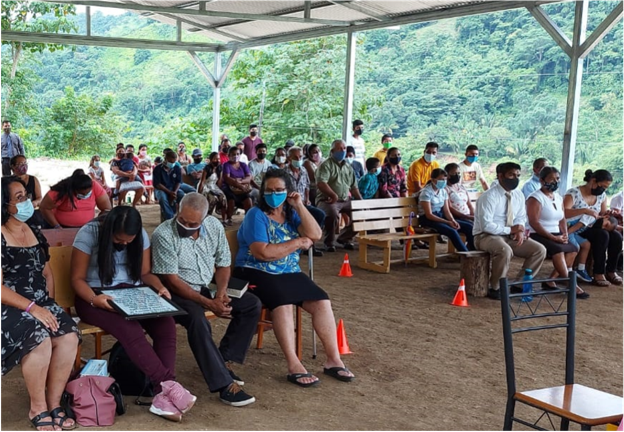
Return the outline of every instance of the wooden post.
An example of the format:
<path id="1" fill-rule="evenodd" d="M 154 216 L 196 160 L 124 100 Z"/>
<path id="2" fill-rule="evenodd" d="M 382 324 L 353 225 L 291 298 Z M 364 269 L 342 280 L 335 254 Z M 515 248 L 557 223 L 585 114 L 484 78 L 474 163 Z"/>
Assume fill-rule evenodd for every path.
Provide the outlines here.
<path id="1" fill-rule="evenodd" d="M 489 253 L 482 251 L 471 251 L 469 252 L 459 252 L 461 265 L 460 270 L 460 278 L 464 279 L 466 288 L 466 293 L 476 297 L 487 297 L 490 274 L 490 260 Z"/>

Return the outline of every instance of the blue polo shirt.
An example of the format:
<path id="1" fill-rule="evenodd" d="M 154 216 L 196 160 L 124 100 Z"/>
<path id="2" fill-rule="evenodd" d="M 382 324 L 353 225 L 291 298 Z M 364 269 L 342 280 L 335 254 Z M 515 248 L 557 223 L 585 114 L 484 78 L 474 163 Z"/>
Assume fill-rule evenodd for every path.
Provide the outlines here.
<path id="1" fill-rule="evenodd" d="M 176 186 L 181 183 L 181 168 L 177 165 L 168 171 L 164 169 L 164 164 L 162 164 L 153 169 L 153 185 L 156 190 L 161 183 L 166 189 L 173 191 Z"/>

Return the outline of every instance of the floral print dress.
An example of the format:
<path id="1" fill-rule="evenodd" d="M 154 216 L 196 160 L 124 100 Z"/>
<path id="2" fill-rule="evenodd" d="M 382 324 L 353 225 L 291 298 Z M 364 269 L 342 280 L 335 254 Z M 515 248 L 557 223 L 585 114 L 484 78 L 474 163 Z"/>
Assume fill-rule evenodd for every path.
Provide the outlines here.
<path id="1" fill-rule="evenodd" d="M 3 279 L 4 285 L 31 301 L 35 301 L 38 306 L 44 307 L 54 314 L 59 324 L 59 328 L 57 332 L 50 331 L 39 321 L 30 314 L 20 309 L 3 304 L 1 311 L 2 346 L 1 347 L 2 375 L 6 374 L 14 367 L 20 363 L 22 359 L 40 344 L 48 337 L 57 337 L 74 332 L 79 335 L 77 325 L 69 315 L 49 297 L 43 272 L 45 265 L 49 258 L 47 241 L 38 229 L 30 227 L 38 240 L 38 244 L 30 247 L 8 246 L 4 237 L 1 238 L 1 252 Z"/>

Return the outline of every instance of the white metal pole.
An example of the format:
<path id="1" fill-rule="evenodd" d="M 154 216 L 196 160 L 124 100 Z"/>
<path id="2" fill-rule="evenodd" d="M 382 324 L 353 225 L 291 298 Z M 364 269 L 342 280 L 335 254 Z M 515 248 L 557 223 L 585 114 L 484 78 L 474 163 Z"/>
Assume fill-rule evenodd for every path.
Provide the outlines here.
<path id="1" fill-rule="evenodd" d="M 346 141 L 351 132 L 352 128 L 351 126 L 353 114 L 354 85 L 355 77 L 356 36 L 351 30 L 347 35 L 346 69 L 345 78 L 344 101 L 343 118 L 342 139 Z"/>
<path id="2" fill-rule="evenodd" d="M 220 123 L 220 87 L 216 85 L 213 89 L 213 110 L 212 133 L 212 151 L 218 151 L 219 147 Z M 222 56 L 221 52 L 215 53 L 214 68 L 213 76 L 219 80 L 221 75 L 221 60 Z"/>

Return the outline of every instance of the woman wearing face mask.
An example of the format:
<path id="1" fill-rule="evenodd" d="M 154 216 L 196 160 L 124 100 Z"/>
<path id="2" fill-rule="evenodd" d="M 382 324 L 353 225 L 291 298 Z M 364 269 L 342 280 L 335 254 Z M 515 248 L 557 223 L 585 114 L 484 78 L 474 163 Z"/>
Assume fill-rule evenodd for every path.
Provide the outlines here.
<path id="1" fill-rule="evenodd" d="M 221 165 L 225 165 L 229 160 L 229 150 L 231 146 L 231 141 L 226 137 L 221 141 L 219 154 L 220 160 Z"/>
<path id="2" fill-rule="evenodd" d="M 227 198 L 227 218 L 226 225 L 233 226 L 232 217 L 236 207 L 241 208 L 247 211 L 253 206 L 250 196 L 252 175 L 247 165 L 239 161 L 240 157 L 240 150 L 236 147 L 229 148 L 229 161 L 223 167 L 221 187 Z"/>
<path id="3" fill-rule="evenodd" d="M 394 146 L 387 151 L 386 162 L 383 166 L 379 177 L 380 189 L 380 198 L 392 198 L 407 197 L 406 174 L 404 168 L 400 166 L 401 158 L 401 153 L 399 149 Z"/>
<path id="4" fill-rule="evenodd" d="M 268 171 L 262 183 L 258 205 L 248 212 L 238 232 L 239 250 L 237 254 L 234 275 L 255 285 L 254 294 L 271 310 L 274 331 L 286 358 L 288 371 L 287 380 L 301 387 L 308 387 L 318 384 L 319 379 L 307 371 L 296 355 L 294 339 L 293 305 L 300 306 L 312 315 L 313 326 L 324 346 L 327 358 L 324 364 L 324 373 L 341 381 L 352 381 L 354 377 L 341 360 L 337 348 L 335 320 L 327 294 L 300 270 L 298 251 L 310 248 L 322 235 L 321 229 L 307 209 L 300 195 L 294 191 L 289 174 L 280 168 Z"/>
<path id="5" fill-rule="evenodd" d="M 98 183 L 105 191 L 111 201 L 111 208 L 112 206 L 112 189 L 107 185 L 104 172 L 101 166 L 101 159 L 99 155 L 95 155 L 91 158 L 89 166 L 88 174 L 94 182 Z"/>
<path id="6" fill-rule="evenodd" d="M 186 147 L 183 141 L 178 144 L 178 161 L 182 168 L 186 167 L 188 164 L 192 162 L 191 158 L 186 152 Z"/>
<path id="7" fill-rule="evenodd" d="M 30 225 L 34 225 L 40 229 L 43 227 L 44 223 L 43 218 L 38 208 L 42 199 L 41 187 L 38 179 L 34 176 L 28 174 L 28 163 L 26 157 L 22 155 L 17 155 L 12 158 L 10 162 L 11 169 L 14 175 L 20 179 L 26 186 L 26 191 L 35 209 L 33 216 L 26 222 Z"/>
<path id="8" fill-rule="evenodd" d="M 94 218 L 96 206 L 102 213 L 111 210 L 110 201 L 104 189 L 81 170 L 77 170 L 70 176 L 53 185 L 43 199 L 40 206 L 41 212 L 49 228 L 76 227 L 81 227 Z"/>
<path id="9" fill-rule="evenodd" d="M 306 157 L 303 166 L 307 171 L 310 182 L 309 188 L 310 190 L 309 194 L 309 198 L 312 204 L 316 205 L 317 186 L 316 179 L 316 172 L 318 168 L 325 160 L 322 156 L 322 154 L 320 146 L 316 144 L 310 144 L 307 150 Z"/>
<path id="10" fill-rule="evenodd" d="M 202 176 L 198 186 L 198 191 L 208 199 L 209 207 L 208 214 L 212 214 L 215 208 L 219 210 L 222 217 L 222 223 L 226 226 L 227 210 L 227 201 L 225 195 L 218 185 L 221 181 L 221 179 L 223 168 L 220 162 L 219 154 L 216 152 L 212 152 L 209 157 L 209 162 L 204 168 L 202 172 Z"/>
<path id="11" fill-rule="evenodd" d="M 449 204 L 451 212 L 456 219 L 466 220 L 470 222 L 474 220 L 474 209 L 472 205 L 468 191 L 465 186 L 461 183 L 461 176 L 459 164 L 454 163 L 450 163 L 443 168 L 448 173 L 447 188 L 446 188 L 449 198 Z"/>
<path id="12" fill-rule="evenodd" d="M 117 191 L 118 195 L 118 204 L 124 203 L 127 193 L 131 191 L 135 193 L 132 205 L 135 206 L 139 204 L 145 191 L 145 187 L 138 173 L 138 166 L 133 161 L 133 156 L 128 154 L 123 147 L 118 147 L 116 151 L 116 158 L 112 160 L 110 164 L 113 180 L 119 187 Z M 131 165 L 128 161 L 132 161 Z"/>
<path id="13" fill-rule="evenodd" d="M 139 162 L 144 161 L 148 162 L 149 163 L 151 169 L 151 158 L 148 156 L 147 151 L 147 146 L 144 144 L 140 144 L 138 149 L 139 151 L 138 156 Z"/>
<path id="14" fill-rule="evenodd" d="M 418 200 L 422 216 L 420 222 L 422 226 L 432 228 L 440 234 L 446 236 L 451 240 L 457 251 L 464 252 L 471 250 L 475 250 L 473 241 L 472 224 L 468 222 L 455 220 L 450 210 L 448 200 L 448 195 L 446 191 L 447 179 L 447 174 L 443 169 L 437 168 L 432 171 L 430 179 L 420 193 Z M 463 243 L 459 233 L 463 233 L 466 237 L 467 245 Z"/>
<path id="15" fill-rule="evenodd" d="M 29 419 L 37 430 L 64 430 L 76 428 L 75 420 L 69 418 L 60 405 L 60 399 L 72 369 L 79 340 L 79 333 L 76 323 L 54 301 L 54 282 L 49 260 L 47 240 L 35 226 L 29 226 L 26 222 L 33 215 L 34 209 L 23 182 L 15 176 L 2 177 L 2 215 L 1 219 L 2 247 L 1 259 L 2 265 L 2 376 L 20 364 L 30 401 Z"/>
<path id="16" fill-rule="evenodd" d="M 171 316 L 137 320 L 126 320 L 112 308 L 108 301 L 112 299 L 109 295 L 95 293 L 94 288 L 122 289 L 134 286 L 151 286 L 159 295 L 170 299 L 171 295 L 157 276 L 151 273 L 151 253 L 149 237 L 143 228 L 140 213 L 132 207 L 120 206 L 88 223 L 80 229 L 74 240 L 71 265 L 72 269 L 72 285 L 76 293 L 75 308 L 81 320 L 101 328 L 116 338 L 125 349 L 133 363 L 150 379 L 155 393 L 150 412 L 174 421 L 180 421 L 182 415 L 192 407 L 196 398 L 175 381 L 176 332 L 174 320 Z M 148 342 L 145 332 L 153 341 L 153 345 Z"/>
<path id="17" fill-rule="evenodd" d="M 276 149 L 273 159 L 271 161 L 272 165 L 271 168 L 274 169 L 285 169 L 287 166 L 287 158 L 286 151 L 284 148 L 280 147 Z"/>
<path id="18" fill-rule="evenodd" d="M 548 255 L 552 257 L 554 269 L 548 278 L 554 278 L 558 277 L 565 278 L 572 267 L 578 251 L 578 247 L 568 241 L 568 232 L 563 207 L 563 199 L 557 192 L 560 180 L 559 171 L 553 167 L 545 166 L 540 172 L 540 180 L 541 188 L 531 194 L 526 201 L 527 214 L 529 224 L 530 238 L 540 243 L 546 247 Z M 576 291 L 576 298 L 585 299 L 590 296 L 577 286 Z M 558 289 L 557 285 L 553 282 L 541 285 L 545 289 Z"/>
<path id="19" fill-rule="evenodd" d="M 606 170 L 598 170 L 594 172 L 587 170 L 584 178 L 585 184 L 568 190 L 565 195 L 563 203 L 565 210 L 565 215 L 569 224 L 581 219 L 585 215 L 593 221 L 604 216 L 607 212 L 606 190 L 612 184 L 612 175 Z M 619 232 L 606 230 L 601 227 L 587 229 L 579 234 L 583 238 L 587 239 L 591 244 L 594 263 L 593 268 L 594 285 L 603 286 L 608 286 L 612 283 L 618 285 L 622 284 L 622 278 L 616 273 L 617 263 L 622 250 L 622 236 Z"/>

